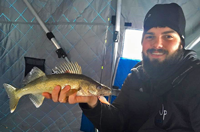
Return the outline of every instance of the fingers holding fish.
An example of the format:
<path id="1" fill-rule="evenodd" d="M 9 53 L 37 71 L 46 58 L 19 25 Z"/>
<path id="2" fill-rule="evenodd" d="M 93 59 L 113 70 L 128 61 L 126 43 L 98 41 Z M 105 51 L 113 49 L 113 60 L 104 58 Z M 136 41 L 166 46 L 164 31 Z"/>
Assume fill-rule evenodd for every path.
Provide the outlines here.
<path id="1" fill-rule="evenodd" d="M 43 92 L 42 94 L 45 98 L 49 99 L 53 99 L 52 98 L 51 94 L 47 92 Z"/>
<path id="2" fill-rule="evenodd" d="M 61 88 L 62 87 L 58 85 L 56 86 L 55 86 L 51 94 L 46 92 L 43 93 L 43 97 L 44 96 L 49 99 L 51 99 L 55 102 L 66 103 L 72 104 L 79 103 L 86 103 L 91 107 L 95 107 L 97 103 L 98 97 L 96 96 L 77 96 L 77 91 L 79 90 L 73 89 L 72 90 L 70 85 L 65 86 L 62 90 Z"/>
<path id="3" fill-rule="evenodd" d="M 86 103 L 92 108 L 96 106 L 98 98 L 96 97 L 98 96 L 77 96 L 75 92 L 74 94 L 70 95 L 68 99 L 68 103 L 70 104 L 81 103 Z"/>
<path id="4" fill-rule="evenodd" d="M 52 99 L 54 102 L 58 102 L 59 100 L 59 98 L 61 90 L 61 86 L 57 85 L 57 87 L 56 85 L 52 92 Z"/>
<path id="5" fill-rule="evenodd" d="M 68 101 L 68 93 L 71 88 L 69 85 L 65 86 L 61 91 L 59 97 L 59 102 L 62 103 L 67 103 Z"/>
<path id="6" fill-rule="evenodd" d="M 71 104 L 79 103 L 77 100 L 78 97 L 75 92 L 74 94 L 70 95 L 68 99 L 68 103 Z"/>

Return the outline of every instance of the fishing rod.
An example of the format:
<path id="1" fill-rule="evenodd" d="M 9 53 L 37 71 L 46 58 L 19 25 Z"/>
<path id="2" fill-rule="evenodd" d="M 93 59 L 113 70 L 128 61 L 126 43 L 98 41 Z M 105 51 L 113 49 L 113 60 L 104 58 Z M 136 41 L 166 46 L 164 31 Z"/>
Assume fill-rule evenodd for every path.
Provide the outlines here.
<path id="1" fill-rule="evenodd" d="M 31 5 L 27 0 L 23 0 L 25 4 L 26 4 L 28 8 L 35 17 L 38 22 L 42 28 L 45 32 L 48 39 L 54 44 L 57 49 L 56 52 L 58 56 L 58 58 L 62 58 L 60 57 L 64 58 L 67 62 L 70 62 L 68 58 L 67 59 L 67 54 L 65 52 L 60 46 L 55 38 L 54 34 L 50 31 L 49 31 L 45 25 L 36 12 Z"/>

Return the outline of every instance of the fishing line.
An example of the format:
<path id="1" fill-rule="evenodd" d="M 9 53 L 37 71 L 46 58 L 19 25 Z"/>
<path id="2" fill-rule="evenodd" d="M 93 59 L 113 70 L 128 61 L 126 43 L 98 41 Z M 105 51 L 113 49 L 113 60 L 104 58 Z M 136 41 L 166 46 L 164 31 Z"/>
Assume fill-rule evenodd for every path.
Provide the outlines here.
<path id="1" fill-rule="evenodd" d="M 102 113 L 103 115 L 102 108 L 103 106 L 101 102 L 101 110 L 100 123 L 100 132 L 102 129 L 102 122 L 101 124 L 102 120 Z"/>
<path id="2" fill-rule="evenodd" d="M 100 82 L 101 84 L 102 82 L 102 78 L 104 67 L 105 62 L 104 64 L 106 53 L 106 47 L 108 34 L 108 30 L 109 26 L 106 26 L 106 32 L 105 37 L 104 41 L 105 39 L 104 43 L 104 47 L 102 53 L 103 56 L 101 68 Z M 108 18 L 108 21 L 110 21 L 110 18 Z"/>
<path id="3" fill-rule="evenodd" d="M 109 26 L 106 26 L 106 32 L 105 37 L 104 41 L 105 39 L 104 43 L 104 47 L 102 53 L 103 56 L 101 68 L 100 82 L 101 84 L 102 82 L 102 77 L 104 68 L 104 64 L 106 53 L 106 46 L 107 42 L 108 30 Z M 101 113 L 100 118 L 100 131 L 102 128 L 101 129 L 102 116 L 102 108 L 103 106 L 100 100 L 101 106 L 101 111 L 100 115 Z M 110 18 L 108 18 L 108 21 L 110 21 Z M 96 128 L 95 128 L 97 132 L 99 132 Z"/>

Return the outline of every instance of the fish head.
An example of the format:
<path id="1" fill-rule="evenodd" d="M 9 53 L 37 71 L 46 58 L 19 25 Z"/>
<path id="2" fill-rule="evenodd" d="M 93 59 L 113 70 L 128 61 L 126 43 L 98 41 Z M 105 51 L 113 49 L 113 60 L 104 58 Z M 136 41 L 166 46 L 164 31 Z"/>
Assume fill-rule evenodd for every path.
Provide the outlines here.
<path id="1" fill-rule="evenodd" d="M 100 96 L 107 96 L 111 95 L 111 90 L 108 86 L 98 83 L 97 84 L 93 84 L 89 85 L 89 89 L 88 87 L 89 92 L 93 95 Z"/>

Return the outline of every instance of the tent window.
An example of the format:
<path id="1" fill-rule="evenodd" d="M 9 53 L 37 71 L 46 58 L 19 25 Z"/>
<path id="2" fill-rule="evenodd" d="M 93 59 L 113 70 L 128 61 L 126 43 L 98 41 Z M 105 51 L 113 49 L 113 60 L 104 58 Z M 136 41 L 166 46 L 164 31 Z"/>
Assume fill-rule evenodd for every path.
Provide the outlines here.
<path id="1" fill-rule="evenodd" d="M 125 35 L 124 46 L 123 53 L 122 57 L 130 59 L 141 60 L 142 60 L 142 54 L 141 56 L 142 48 L 141 43 L 142 35 L 143 31 L 139 30 L 138 30 L 129 29 L 125 30 Z"/>

